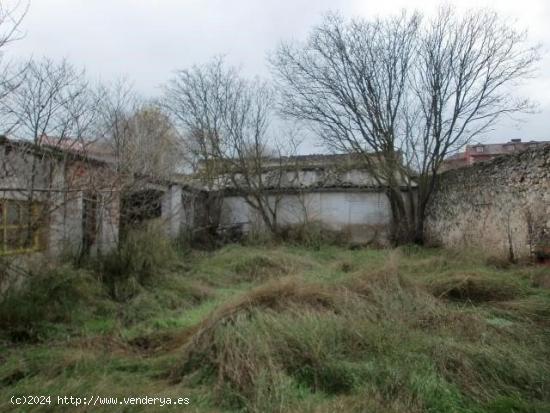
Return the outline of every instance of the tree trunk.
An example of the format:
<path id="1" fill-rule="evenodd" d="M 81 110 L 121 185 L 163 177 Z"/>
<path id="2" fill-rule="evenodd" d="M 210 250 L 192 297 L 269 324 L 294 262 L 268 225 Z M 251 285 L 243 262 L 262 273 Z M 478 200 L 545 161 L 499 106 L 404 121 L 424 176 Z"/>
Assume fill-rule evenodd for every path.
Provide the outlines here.
<path id="1" fill-rule="evenodd" d="M 389 187 L 387 193 L 391 208 L 392 218 L 390 234 L 391 240 L 394 245 L 399 245 L 409 243 L 413 238 L 413 234 L 410 228 L 414 228 L 411 224 L 405 201 L 401 190 Z"/>

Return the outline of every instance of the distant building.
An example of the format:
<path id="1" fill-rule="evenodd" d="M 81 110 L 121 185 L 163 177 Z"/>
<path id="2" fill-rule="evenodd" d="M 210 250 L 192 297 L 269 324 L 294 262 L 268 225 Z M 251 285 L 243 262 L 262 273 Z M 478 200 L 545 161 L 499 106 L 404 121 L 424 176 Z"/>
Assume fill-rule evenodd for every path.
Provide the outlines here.
<path id="1" fill-rule="evenodd" d="M 505 143 L 483 144 L 480 143 L 472 145 L 467 145 L 465 151 L 453 155 L 444 160 L 441 169 L 443 171 L 472 165 L 476 163 L 493 159 L 498 156 L 520 152 L 529 149 L 533 149 L 550 143 L 550 141 L 534 141 L 524 142 L 520 139 L 513 139 L 510 141 Z"/>
<path id="2" fill-rule="evenodd" d="M 391 216 L 391 208 L 386 186 L 377 181 L 365 165 L 363 156 L 356 154 L 314 154 L 268 159 L 264 163 L 265 172 L 264 182 L 268 182 L 268 171 L 272 168 L 283 167 L 285 174 L 281 181 L 281 185 L 270 188 L 266 186 L 265 190 L 269 193 L 268 202 L 273 205 L 277 204 L 277 219 L 280 226 L 289 229 L 313 224 L 325 231 L 339 233 L 345 238 L 353 242 L 364 243 L 388 244 L 390 238 Z M 259 212 L 250 206 L 243 195 L 234 189 L 230 183 L 224 187 L 220 224 L 224 228 L 230 228 L 244 234 L 260 232 L 265 229 Z M 411 189 L 403 182 L 402 189 L 403 193 Z"/>

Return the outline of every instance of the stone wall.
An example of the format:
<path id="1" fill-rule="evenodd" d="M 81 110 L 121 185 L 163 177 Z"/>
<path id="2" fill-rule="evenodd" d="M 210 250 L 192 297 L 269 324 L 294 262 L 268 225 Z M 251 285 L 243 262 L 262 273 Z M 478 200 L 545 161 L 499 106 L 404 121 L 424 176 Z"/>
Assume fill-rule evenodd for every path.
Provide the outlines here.
<path id="1" fill-rule="evenodd" d="M 536 255 L 545 255 L 549 253 L 550 245 L 550 144 L 541 148 L 528 150 L 520 153 L 500 157 L 490 161 L 446 172 L 440 175 L 436 191 L 428 210 L 426 225 L 426 238 L 429 243 L 454 248 L 477 248 L 489 255 L 518 259 Z"/>

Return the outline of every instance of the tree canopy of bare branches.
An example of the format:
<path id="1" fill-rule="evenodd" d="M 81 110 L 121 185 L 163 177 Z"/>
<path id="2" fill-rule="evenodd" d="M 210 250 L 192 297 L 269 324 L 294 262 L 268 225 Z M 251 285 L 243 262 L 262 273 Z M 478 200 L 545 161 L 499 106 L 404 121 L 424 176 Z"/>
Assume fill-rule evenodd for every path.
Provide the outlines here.
<path id="1" fill-rule="evenodd" d="M 124 78 L 103 86 L 100 90 L 101 101 L 99 134 L 102 143 L 114 157 L 117 171 L 128 176 L 136 175 L 147 176 L 151 178 L 167 178 L 176 171 L 180 155 L 175 128 L 169 118 L 158 105 L 146 101 L 136 93 L 133 86 Z"/>
<path id="2" fill-rule="evenodd" d="M 184 147 L 187 154 L 187 161 L 194 172 L 201 171 L 202 179 L 206 186 L 211 190 L 220 186 L 218 180 L 221 175 L 219 168 L 218 155 L 227 152 L 225 130 L 226 116 L 237 91 L 243 88 L 243 80 L 239 78 L 237 71 L 233 68 L 226 68 L 222 58 L 215 58 L 206 64 L 196 65 L 189 69 L 177 71 L 164 87 L 163 105 L 170 114 L 180 133 L 181 143 Z"/>
<path id="3" fill-rule="evenodd" d="M 482 11 L 458 15 L 451 7 L 441 7 L 435 17 L 428 19 L 417 13 L 372 20 L 357 19 L 348 22 L 338 15 L 327 15 L 323 22 L 314 28 L 305 43 L 282 43 L 271 57 L 271 64 L 283 96 L 281 111 L 287 116 L 305 121 L 315 128 L 321 140 L 335 151 L 361 153 L 369 170 L 380 186 L 386 188 L 392 210 L 395 240 L 399 242 L 422 241 L 425 210 L 435 186 L 438 171 L 445 157 L 489 129 L 503 116 L 529 110 L 529 101 L 515 99 L 509 91 L 520 81 L 531 74 L 539 52 L 527 43 L 526 33 L 517 31 L 494 12 Z"/>
<path id="4" fill-rule="evenodd" d="M 128 134 L 130 138 L 126 145 L 124 153 L 123 164 L 134 174 L 145 176 L 155 179 L 169 178 L 175 173 L 179 162 L 179 149 L 175 130 L 169 118 L 157 106 L 145 105 L 140 108 L 127 119 Z"/>
<path id="5" fill-rule="evenodd" d="M 209 191 L 216 191 L 219 195 L 225 188 L 230 187 L 241 194 L 249 206 L 258 212 L 267 228 L 273 232 L 277 232 L 277 212 L 280 196 L 270 195 L 270 190 L 280 187 L 283 181 L 284 173 L 283 168 L 273 168 L 273 159 L 280 159 L 283 154 L 288 154 L 293 145 L 287 145 L 284 149 L 270 127 L 273 120 L 275 96 L 271 87 L 266 83 L 259 80 L 248 80 L 243 78 L 235 68 L 227 67 L 222 58 L 215 58 L 207 64 L 178 72 L 165 87 L 163 104 L 171 114 L 180 132 L 181 139 L 191 158 L 195 173 Z M 217 213 L 213 210 L 210 224 L 214 225 Z M 267 168 L 267 162 L 271 162 L 271 167 Z"/>
<path id="6" fill-rule="evenodd" d="M 47 136 L 53 139 L 61 140 L 69 137 L 76 141 L 87 138 L 95 133 L 95 128 L 98 117 L 99 98 L 90 85 L 83 70 L 78 70 L 65 60 L 58 62 L 45 58 L 21 63 L 20 69 L 15 69 L 23 75 L 17 88 L 7 95 L 1 102 L 4 124 L 8 125 L 8 132 L 18 138 L 38 144 L 42 136 Z"/>
<path id="7" fill-rule="evenodd" d="M 130 82 L 125 77 L 108 84 L 101 85 L 99 92 L 101 99 L 98 134 L 105 145 L 113 155 L 117 171 L 124 169 L 126 148 L 130 145 L 131 138 L 129 124 L 129 120 L 138 110 L 142 103 L 142 99 L 138 96 Z"/>

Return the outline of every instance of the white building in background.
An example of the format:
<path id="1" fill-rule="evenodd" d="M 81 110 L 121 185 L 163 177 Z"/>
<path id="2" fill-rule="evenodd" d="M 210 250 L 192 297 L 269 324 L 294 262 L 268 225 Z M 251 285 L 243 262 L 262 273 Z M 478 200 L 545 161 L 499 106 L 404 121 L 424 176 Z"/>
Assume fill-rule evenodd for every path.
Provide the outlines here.
<path id="1" fill-rule="evenodd" d="M 327 230 L 341 233 L 351 241 L 359 243 L 387 243 L 391 221 L 391 211 L 385 188 L 378 185 L 359 160 L 351 155 L 308 155 L 289 158 L 287 163 L 292 164 L 285 185 L 270 190 L 272 194 L 270 198 L 272 204 L 279 198 L 278 213 L 278 224 L 282 226 L 294 226 L 306 224 L 316 224 Z M 260 214 L 246 202 L 243 196 L 226 187 L 220 220 L 223 227 L 238 227 L 245 233 L 262 230 L 263 224 Z"/>

